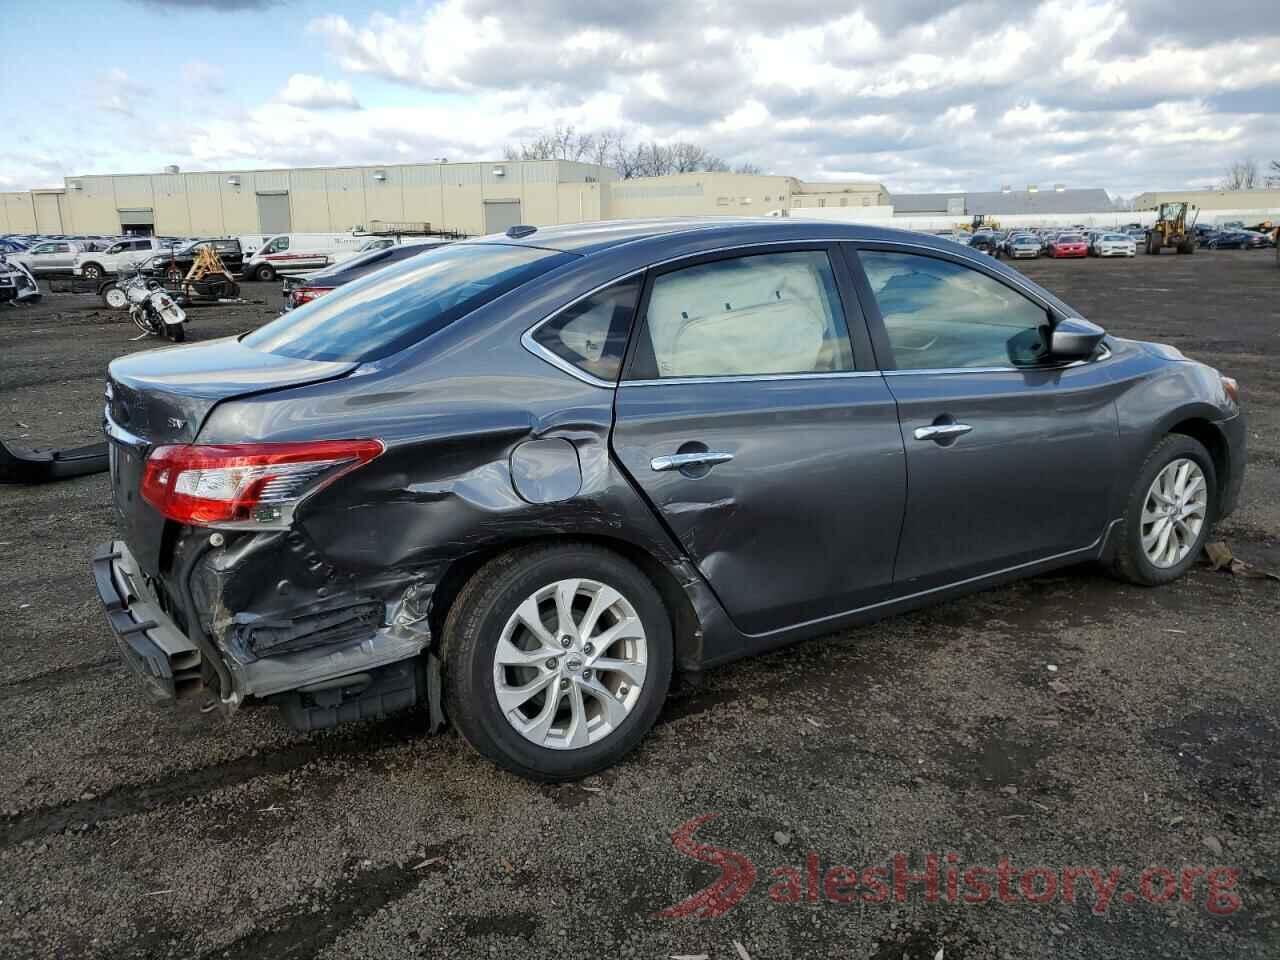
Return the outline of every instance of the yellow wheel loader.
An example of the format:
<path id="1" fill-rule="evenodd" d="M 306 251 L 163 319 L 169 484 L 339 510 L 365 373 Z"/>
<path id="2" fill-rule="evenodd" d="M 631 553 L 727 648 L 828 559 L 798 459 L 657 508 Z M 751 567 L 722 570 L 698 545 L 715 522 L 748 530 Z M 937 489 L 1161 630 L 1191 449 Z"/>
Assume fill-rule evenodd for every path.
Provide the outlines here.
<path id="1" fill-rule="evenodd" d="M 1157 219 L 1148 232 L 1147 254 L 1159 254 L 1164 247 L 1174 247 L 1179 254 L 1193 254 L 1198 244 L 1194 229 L 1195 220 L 1198 215 L 1198 207 L 1184 202 L 1172 202 L 1159 204 Z"/>

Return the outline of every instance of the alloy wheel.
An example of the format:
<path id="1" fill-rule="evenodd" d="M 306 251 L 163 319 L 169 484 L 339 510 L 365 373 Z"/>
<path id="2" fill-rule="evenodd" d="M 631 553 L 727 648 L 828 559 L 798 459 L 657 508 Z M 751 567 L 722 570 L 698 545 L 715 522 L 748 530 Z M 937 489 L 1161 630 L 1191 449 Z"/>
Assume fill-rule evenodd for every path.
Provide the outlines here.
<path id="1" fill-rule="evenodd" d="M 514 729 L 538 747 L 563 750 L 576 749 L 599 742 L 617 730 L 636 705 L 644 683 L 649 659 L 645 629 L 632 603 L 618 591 L 604 583 L 587 579 L 565 579 L 546 585 L 527 597 L 507 620 L 494 651 L 494 687 L 501 712 Z"/>
<path id="2" fill-rule="evenodd" d="M 1187 458 L 1178 458 L 1166 465 L 1153 480 L 1144 502 L 1141 521 L 1141 543 L 1147 558 L 1154 566 L 1163 569 L 1174 567 L 1185 559 L 1197 542 L 1207 518 L 1208 500 L 1208 485 L 1203 471 L 1197 463 Z"/>

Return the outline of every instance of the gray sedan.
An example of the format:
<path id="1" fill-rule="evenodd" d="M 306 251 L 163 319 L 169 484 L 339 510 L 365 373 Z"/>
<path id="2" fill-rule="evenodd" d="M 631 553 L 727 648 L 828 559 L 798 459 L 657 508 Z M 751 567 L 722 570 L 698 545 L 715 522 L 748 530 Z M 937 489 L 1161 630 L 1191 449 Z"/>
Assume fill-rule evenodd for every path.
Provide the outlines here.
<path id="1" fill-rule="evenodd" d="M 93 573 L 123 656 L 157 697 L 218 702 L 226 713 L 249 701 L 275 702 L 301 730 L 380 715 L 421 702 L 498 765 L 547 781 L 581 777 L 618 761 L 655 723 L 675 671 L 690 672 L 1025 576 L 1092 560 L 1137 585 L 1168 584 L 1193 564 L 1213 524 L 1235 507 L 1245 467 L 1245 425 L 1234 380 L 1170 347 L 1114 337 L 1014 270 L 946 240 L 886 229 L 798 220 L 709 219 L 528 227 L 440 248 L 363 277 L 243 337 L 126 356 L 110 364 L 106 415 L 119 539 L 98 549 Z"/>

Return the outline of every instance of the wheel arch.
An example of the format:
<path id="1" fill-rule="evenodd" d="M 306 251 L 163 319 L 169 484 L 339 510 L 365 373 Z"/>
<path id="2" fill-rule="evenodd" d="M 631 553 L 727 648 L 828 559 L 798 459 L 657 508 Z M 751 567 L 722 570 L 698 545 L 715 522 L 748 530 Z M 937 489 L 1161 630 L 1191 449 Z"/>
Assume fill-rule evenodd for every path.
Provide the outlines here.
<path id="1" fill-rule="evenodd" d="M 1220 509 L 1222 491 L 1230 489 L 1232 467 L 1227 440 L 1217 423 L 1202 416 L 1191 416 L 1180 420 L 1168 427 L 1167 435 L 1182 435 L 1194 439 L 1203 445 L 1209 452 L 1214 466 L 1217 490 L 1219 494 L 1217 505 Z"/>
<path id="2" fill-rule="evenodd" d="M 641 547 L 629 541 L 597 534 L 576 534 L 569 536 L 530 537 L 478 550 L 452 561 L 438 581 L 432 594 L 429 622 L 433 637 L 440 638 L 450 609 L 466 584 L 488 561 L 513 550 L 546 545 L 589 544 L 612 551 L 633 563 L 652 583 L 662 599 L 671 623 L 674 651 L 673 661 L 677 669 L 697 669 L 703 658 L 703 629 L 693 602 L 675 573 L 663 562 Z"/>

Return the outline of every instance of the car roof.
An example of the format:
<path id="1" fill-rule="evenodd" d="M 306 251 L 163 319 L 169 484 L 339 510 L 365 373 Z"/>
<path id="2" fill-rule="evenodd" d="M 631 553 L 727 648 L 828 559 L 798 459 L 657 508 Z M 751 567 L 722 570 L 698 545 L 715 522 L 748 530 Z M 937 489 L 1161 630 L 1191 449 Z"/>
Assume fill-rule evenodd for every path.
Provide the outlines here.
<path id="1" fill-rule="evenodd" d="M 801 242 L 821 240 L 907 242 L 949 251 L 954 249 L 954 241 L 927 233 L 862 224 L 790 217 L 768 218 L 694 217 L 623 220 L 545 227 L 517 235 L 497 234 L 474 238 L 463 243 L 497 243 L 521 245 L 574 253 L 585 256 L 616 248 L 622 245 L 662 238 L 699 239 L 715 247 L 718 241 L 727 246 L 766 242 Z"/>

